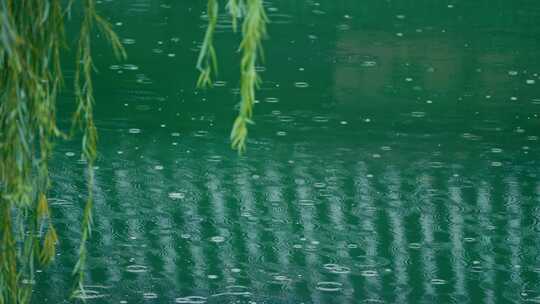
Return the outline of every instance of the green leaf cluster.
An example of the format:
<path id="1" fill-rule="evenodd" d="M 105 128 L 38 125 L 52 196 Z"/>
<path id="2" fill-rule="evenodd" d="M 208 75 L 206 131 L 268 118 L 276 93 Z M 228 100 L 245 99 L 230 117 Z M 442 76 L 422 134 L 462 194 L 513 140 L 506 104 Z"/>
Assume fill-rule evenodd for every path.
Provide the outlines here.
<path id="1" fill-rule="evenodd" d="M 93 166 L 97 153 L 97 132 L 93 119 L 93 88 L 92 81 L 93 65 L 91 49 L 92 31 L 95 24 L 111 43 L 117 56 L 122 58 L 125 54 L 119 40 L 107 21 L 97 14 L 94 0 L 33 0 L 0 0 L 0 304 L 26 303 L 30 301 L 36 267 L 45 266 L 54 260 L 58 240 L 47 198 L 50 186 L 49 163 L 53 150 L 53 143 L 56 138 L 70 138 L 80 129 L 82 133 L 82 155 L 88 162 L 88 192 L 82 223 L 82 237 L 78 262 L 75 268 L 76 286 L 82 289 L 86 248 L 86 242 L 90 234 L 93 178 Z M 76 109 L 71 132 L 63 133 L 58 127 L 56 121 L 56 100 L 59 90 L 64 86 L 61 57 L 68 50 L 64 27 L 75 4 L 83 16 L 76 53 L 76 73 L 75 77 Z"/>
<path id="2" fill-rule="evenodd" d="M 253 108 L 255 101 L 255 94 L 261 82 L 256 66 L 264 57 L 262 41 L 267 35 L 266 26 L 268 19 L 264 9 L 263 0 L 228 0 L 226 7 L 231 18 L 234 32 L 238 31 L 238 20 L 242 19 L 241 33 L 242 39 L 238 50 L 241 54 L 240 65 L 240 99 L 239 112 L 234 122 L 230 136 L 232 148 L 241 153 L 245 152 L 248 133 L 247 124 L 253 124 Z M 205 88 L 212 85 L 212 77 L 218 72 L 218 66 L 216 52 L 213 44 L 213 40 L 218 18 L 219 5 L 218 0 L 208 0 L 207 6 L 208 24 L 206 32 L 200 52 L 197 64 L 200 74 L 197 84 L 198 87 Z"/>

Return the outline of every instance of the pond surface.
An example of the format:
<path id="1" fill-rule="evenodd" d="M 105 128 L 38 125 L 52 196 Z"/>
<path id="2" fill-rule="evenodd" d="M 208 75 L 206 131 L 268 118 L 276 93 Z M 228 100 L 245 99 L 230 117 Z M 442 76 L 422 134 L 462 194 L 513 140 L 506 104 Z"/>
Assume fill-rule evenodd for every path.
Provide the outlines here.
<path id="1" fill-rule="evenodd" d="M 265 1 L 271 22 L 266 47 L 266 62 L 260 69 L 264 82 L 259 92 L 246 155 L 240 156 L 230 149 L 228 138 L 238 100 L 238 37 L 225 15 L 220 20 L 216 40 L 221 70 L 213 90 L 194 90 L 197 74 L 194 67 L 205 24 L 203 1 L 143 0 L 103 0 L 97 7 L 112 22 L 130 56 L 125 62 L 116 62 L 107 45 L 96 39 L 96 122 L 100 133 L 99 158 L 97 162 L 95 220 L 88 264 L 89 303 L 540 303 L 540 2 L 527 0 L 431 1 L 330 0 L 312 1 Z M 82 205 L 86 194 L 79 142 L 58 143 L 54 169 L 53 210 L 61 240 L 56 263 L 38 275 L 34 303 L 66 303 L 72 283 L 70 272 L 76 260 Z M 66 90 L 61 102 L 64 108 L 72 108 L 72 92 Z M 67 111 L 61 114 L 65 124 L 70 116 Z M 74 71 L 67 69 L 68 82 Z"/>

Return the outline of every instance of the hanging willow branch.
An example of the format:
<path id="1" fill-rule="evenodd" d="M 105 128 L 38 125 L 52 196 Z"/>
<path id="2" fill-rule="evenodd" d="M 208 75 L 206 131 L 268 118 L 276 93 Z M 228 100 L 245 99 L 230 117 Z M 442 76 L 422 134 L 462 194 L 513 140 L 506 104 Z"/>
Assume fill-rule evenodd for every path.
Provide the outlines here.
<path id="1" fill-rule="evenodd" d="M 256 64 L 263 59 L 262 41 L 266 34 L 266 25 L 268 21 L 263 4 L 263 0 L 229 0 L 227 4 L 228 11 L 231 16 L 233 29 L 236 33 L 239 18 L 243 18 L 242 31 L 242 39 L 239 49 L 241 53 L 240 74 L 240 95 L 241 99 L 239 108 L 239 112 L 234 122 L 230 136 L 232 148 L 241 153 L 245 151 L 248 132 L 247 124 L 252 124 L 253 107 L 255 100 L 255 93 L 261 81 L 256 69 Z M 217 0 L 208 0 L 208 24 L 197 66 L 200 71 L 199 81 L 197 83 L 199 87 L 206 87 L 210 85 L 212 72 L 217 73 L 217 60 L 213 44 L 213 38 L 218 16 L 218 5 Z"/>
<path id="2" fill-rule="evenodd" d="M 0 2 L 0 36 L 2 43 L 0 48 L 0 206 L 2 222 L 0 229 L 0 303 L 28 303 L 31 293 L 31 285 L 24 282 L 33 282 L 35 260 L 44 266 L 54 259 L 57 238 L 50 216 L 47 199 L 47 192 L 50 184 L 48 172 L 48 163 L 52 149 L 51 139 L 61 135 L 55 124 L 55 102 L 57 93 L 62 81 L 59 55 L 64 41 L 63 16 L 60 0 L 34 4 L 27 1 L 13 1 L 5 0 Z"/>
<path id="3" fill-rule="evenodd" d="M 36 261 L 43 266 L 54 260 L 58 236 L 53 226 L 47 197 L 50 186 L 48 163 L 52 153 L 54 139 L 59 137 L 68 138 L 56 126 L 56 99 L 63 81 L 60 57 L 65 48 L 64 24 L 66 16 L 74 1 L 52 0 L 32 1 L 0 0 L 0 304 L 26 303 L 30 301 Z M 82 237 L 78 263 L 74 270 L 77 275 L 76 285 L 82 288 L 87 239 L 90 233 L 93 177 L 93 163 L 96 157 L 97 132 L 93 120 L 93 102 L 91 40 L 91 31 L 95 22 L 112 44 L 117 56 L 125 56 L 122 46 L 107 22 L 96 13 L 94 0 L 82 0 L 83 19 L 77 51 L 77 67 L 75 86 L 77 109 L 72 123 L 83 132 L 82 148 L 84 156 L 88 162 L 88 195 L 83 217 Z"/>
<path id="4" fill-rule="evenodd" d="M 217 0 L 208 0 L 207 6 L 208 24 L 197 62 L 197 68 L 200 72 L 200 74 L 197 83 L 197 87 L 204 88 L 212 85 L 212 75 L 217 73 L 218 68 L 217 63 L 217 57 L 213 42 L 213 38 L 217 22 L 219 6 Z"/>
<path id="5" fill-rule="evenodd" d="M 240 49 L 242 53 L 240 68 L 241 72 L 240 89 L 241 100 L 239 113 L 234 123 L 231 133 L 231 140 L 232 147 L 242 153 L 245 149 L 245 141 L 247 137 L 247 124 L 252 122 L 253 107 L 255 99 L 255 92 L 260 83 L 260 79 L 256 69 L 256 64 L 258 60 L 258 56 L 263 57 L 262 40 L 266 33 L 266 28 L 267 18 L 264 9 L 262 0 L 246 0 L 244 22 L 242 28 L 243 39 L 240 45 Z"/>
<path id="6" fill-rule="evenodd" d="M 103 19 L 96 13 L 95 4 L 95 0 L 84 0 L 83 7 L 84 15 L 79 36 L 77 55 L 77 67 L 75 77 L 75 93 L 78 106 L 73 118 L 73 125 L 79 127 L 83 131 L 82 144 L 82 149 L 83 155 L 87 162 L 87 198 L 83 213 L 83 217 L 81 229 L 82 233 L 78 256 L 78 260 L 72 274 L 75 276 L 75 290 L 72 297 L 86 298 L 86 293 L 84 287 L 84 283 L 85 267 L 87 255 L 87 249 L 86 245 L 91 233 L 92 226 L 92 222 L 94 174 L 94 164 L 97 154 L 97 130 L 94 123 L 93 114 L 94 97 L 93 92 L 93 83 L 92 79 L 93 65 L 91 50 L 91 34 L 95 23 L 98 26 L 107 39 L 111 42 L 115 56 L 125 58 L 126 56 L 125 51 L 120 42 L 117 36 L 111 28 L 108 22 Z"/>

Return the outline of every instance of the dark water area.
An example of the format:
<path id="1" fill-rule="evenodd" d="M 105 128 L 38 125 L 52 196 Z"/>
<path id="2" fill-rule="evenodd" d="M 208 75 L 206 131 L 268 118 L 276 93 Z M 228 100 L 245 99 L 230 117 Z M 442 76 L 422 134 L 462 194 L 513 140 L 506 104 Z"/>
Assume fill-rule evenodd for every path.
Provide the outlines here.
<path id="1" fill-rule="evenodd" d="M 204 1 L 142 0 L 102 0 L 97 7 L 112 23 L 129 53 L 127 61 L 116 62 L 108 45 L 96 38 L 96 122 L 100 136 L 95 189 L 95 220 L 88 264 L 89 303 L 513 303 L 540 303 L 540 3 L 536 1 L 344 1 L 265 1 L 270 21 L 265 64 L 260 67 L 262 82 L 246 154 L 240 157 L 230 149 L 228 137 L 238 102 L 238 34 L 234 34 L 227 15 L 220 16 L 216 41 L 221 70 L 214 89 L 196 90 L 195 63 L 205 28 Z M 34 303 L 70 303 L 71 271 L 76 259 L 85 192 L 84 167 L 78 141 L 58 143 L 54 166 L 53 210 L 61 241 L 55 265 L 38 273 Z M 74 100 L 68 88 L 60 101 L 68 109 Z M 70 119 L 67 112 L 62 114 L 64 124 Z M 67 68 L 68 81 L 73 72 Z"/>

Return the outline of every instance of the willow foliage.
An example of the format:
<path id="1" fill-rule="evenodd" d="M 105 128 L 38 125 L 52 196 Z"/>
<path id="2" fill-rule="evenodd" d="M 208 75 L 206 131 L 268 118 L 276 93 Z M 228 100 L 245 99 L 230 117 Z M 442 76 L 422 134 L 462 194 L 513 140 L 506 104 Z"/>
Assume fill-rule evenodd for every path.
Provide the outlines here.
<path id="1" fill-rule="evenodd" d="M 48 163 L 52 153 L 54 138 L 70 138 L 78 129 L 82 130 L 82 151 L 87 163 L 88 187 L 87 199 L 82 222 L 82 238 L 79 253 L 79 260 L 74 270 L 77 295 L 83 294 L 84 265 L 86 254 L 86 242 L 90 234 L 93 178 L 93 166 L 96 156 L 97 134 L 93 119 L 93 92 L 92 79 L 93 65 L 91 49 L 92 31 L 95 25 L 110 40 L 117 55 L 124 56 L 123 48 L 108 23 L 97 14 L 94 0 L 83 0 L 76 3 L 81 9 L 83 16 L 80 28 L 76 59 L 75 89 L 77 108 L 73 118 L 73 130 L 67 134 L 59 130 L 56 121 L 56 99 L 63 82 L 61 55 L 67 50 L 64 26 L 75 0 L 66 1 L 62 0 L 0 0 L 0 199 L 0 304 L 29 303 L 36 266 L 45 266 L 54 260 L 58 236 L 53 225 L 52 216 L 48 201 L 50 183 Z"/>
<path id="2" fill-rule="evenodd" d="M 239 112 L 234 122 L 230 136 L 232 148 L 238 150 L 239 154 L 245 151 L 246 144 L 245 143 L 248 133 L 247 125 L 252 124 L 253 106 L 255 102 L 255 93 L 260 83 L 260 78 L 257 72 L 256 65 L 263 57 L 262 41 L 266 34 L 266 25 L 268 21 L 263 4 L 263 0 L 228 0 L 226 7 L 232 19 L 233 30 L 236 32 L 238 28 L 238 19 L 244 19 L 241 28 L 242 39 L 239 48 L 241 53 L 240 68 L 240 98 Z M 217 74 L 218 66 L 216 53 L 213 43 L 213 39 L 217 22 L 219 5 L 218 0 L 208 0 L 207 6 L 208 20 L 208 24 L 207 29 L 201 49 L 198 61 L 197 66 L 200 71 L 199 79 L 197 85 L 200 87 L 207 87 L 212 85 L 212 75 Z"/>
<path id="3" fill-rule="evenodd" d="M 48 193 L 51 185 L 48 166 L 53 150 L 53 144 L 56 138 L 69 138 L 78 132 L 82 133 L 82 154 L 87 163 L 87 194 L 81 222 L 81 239 L 77 261 L 73 271 L 75 286 L 73 297 L 85 299 L 84 279 L 88 240 L 91 234 L 94 173 L 93 169 L 97 154 L 97 130 L 94 123 L 93 110 L 94 102 L 92 75 L 94 68 L 92 53 L 92 37 L 96 27 L 108 39 L 116 56 L 120 58 L 125 57 L 125 52 L 118 38 L 109 25 L 96 11 L 96 0 L 0 0 L 0 304 L 26 303 L 30 301 L 36 267 L 47 265 L 54 260 L 56 248 L 59 238 L 53 225 L 53 215 L 49 206 Z M 226 7 L 232 19 L 233 29 L 237 31 L 240 19 L 242 40 L 238 50 L 241 54 L 240 67 L 240 108 L 231 132 L 232 147 L 240 152 L 244 151 L 247 134 L 247 124 L 251 123 L 256 90 L 260 80 L 255 66 L 262 57 L 261 43 L 266 33 L 267 18 L 264 11 L 263 0 L 228 0 Z M 73 115 L 71 131 L 65 133 L 58 128 L 56 120 L 56 99 L 63 84 L 61 56 L 68 51 L 64 28 L 73 6 L 77 6 L 82 16 L 76 49 L 76 70 L 74 82 L 76 109 Z M 200 74 L 197 84 L 200 88 L 212 86 L 212 77 L 217 73 L 218 63 L 213 41 L 220 6 L 219 0 L 207 0 L 208 25 L 197 64 Z"/>

